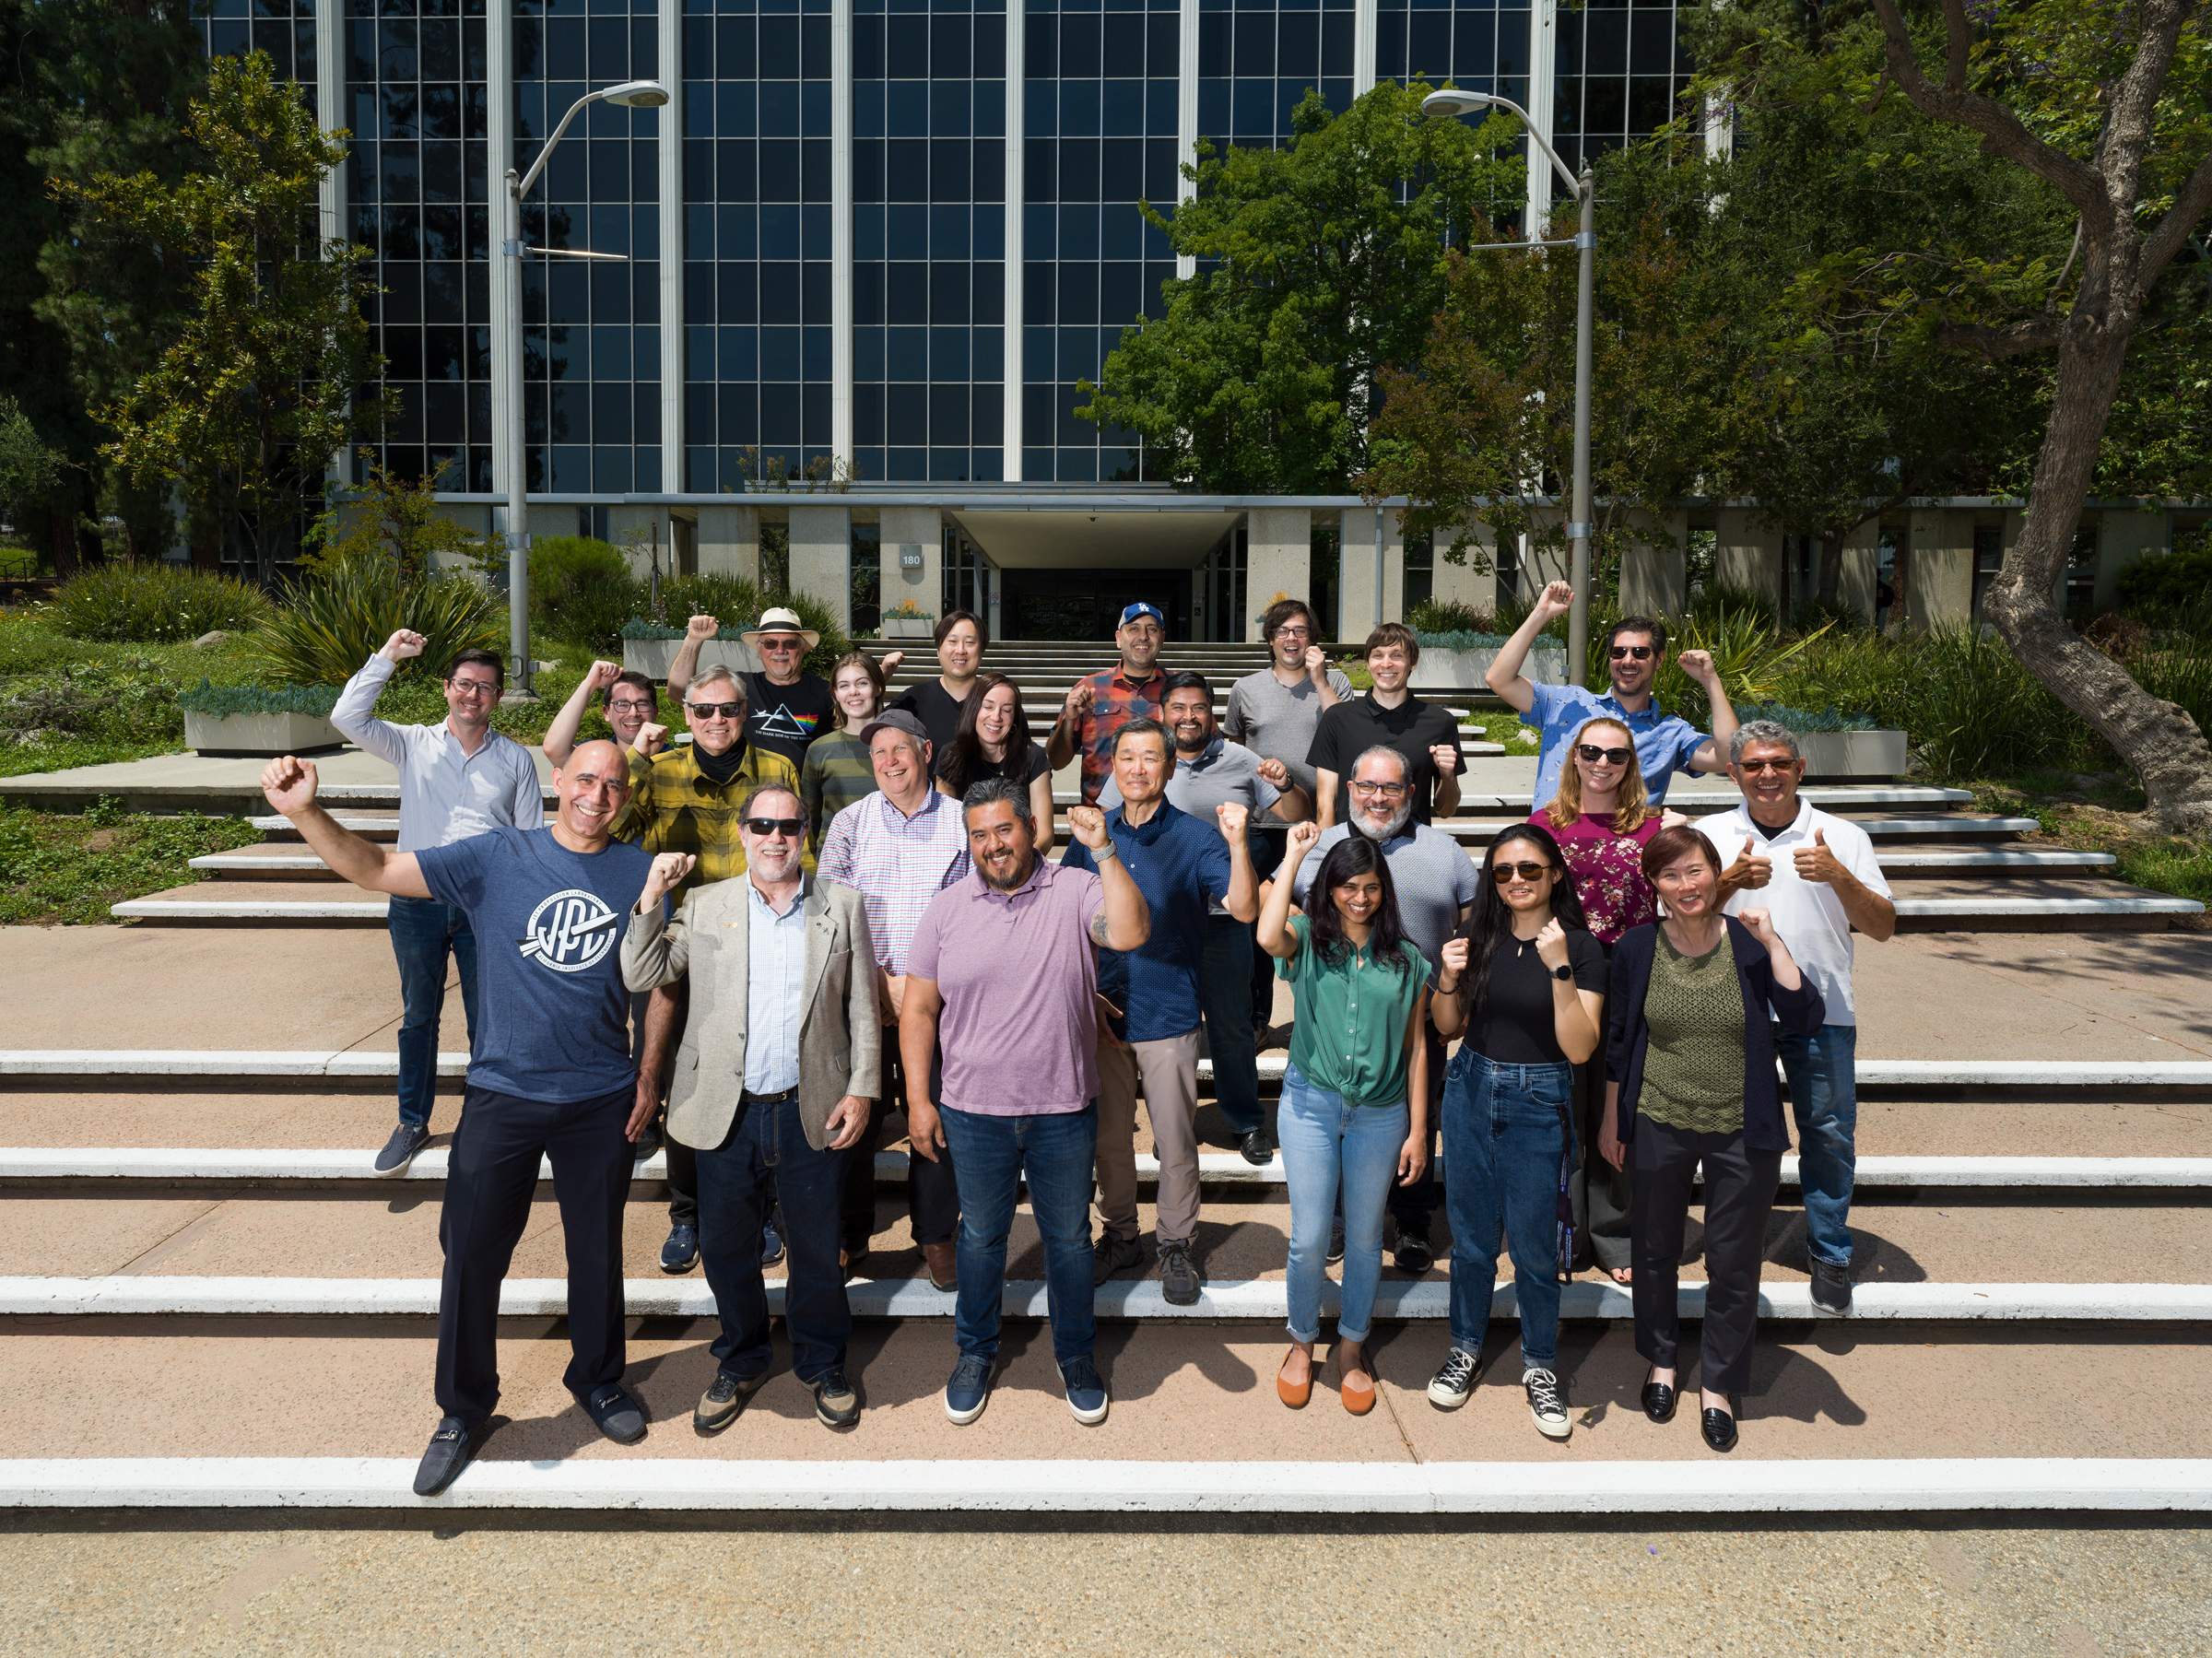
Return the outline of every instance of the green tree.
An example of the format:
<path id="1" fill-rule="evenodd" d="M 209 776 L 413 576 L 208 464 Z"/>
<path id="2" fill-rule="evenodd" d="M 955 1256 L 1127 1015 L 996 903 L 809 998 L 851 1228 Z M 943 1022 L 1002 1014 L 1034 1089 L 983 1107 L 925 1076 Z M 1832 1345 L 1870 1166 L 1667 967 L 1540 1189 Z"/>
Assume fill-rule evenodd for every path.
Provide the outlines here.
<path id="1" fill-rule="evenodd" d="M 1368 466 L 1368 431 L 1382 371 L 1418 361 L 1433 315 L 1445 300 L 1451 242 L 1488 236 L 1487 220 L 1523 194 L 1525 165 L 1514 153 L 1519 127 L 1500 116 L 1476 129 L 1419 115 L 1428 85 L 1382 83 L 1335 116 L 1311 88 L 1294 113 L 1294 141 L 1288 148 L 1231 148 L 1183 170 L 1195 193 L 1166 216 L 1147 203 L 1147 218 L 1164 229 L 1176 253 L 1199 261 L 1197 275 L 1164 283 L 1165 316 L 1133 321 L 1106 361 L 1082 417 L 1141 437 L 1156 474 L 1224 491 L 1336 492 Z"/>
<path id="2" fill-rule="evenodd" d="M 45 502 L 58 479 L 61 457 L 44 444 L 32 423 L 11 397 L 0 396 L 0 503 L 18 524 Z"/>
<path id="3" fill-rule="evenodd" d="M 369 250 L 318 237 L 316 221 L 321 177 L 345 159 L 346 135 L 321 132 L 296 87 L 277 80 L 265 54 L 214 63 L 205 96 L 192 101 L 188 137 L 206 157 L 205 169 L 174 184 L 147 171 L 129 177 L 102 172 L 85 183 L 57 180 L 57 190 L 104 223 L 192 260 L 192 304 L 175 341 L 102 417 L 120 435 L 105 451 L 143 487 L 182 480 L 251 543 L 262 582 L 273 582 L 277 547 L 310 499 L 319 496 L 330 455 L 382 420 L 383 408 L 361 394 L 382 367 L 370 353 L 354 271 Z"/>
<path id="4" fill-rule="evenodd" d="M 312 576 L 327 575 L 350 559 L 382 565 L 405 586 L 441 569 L 440 559 L 488 573 L 504 570 L 506 553 L 500 543 L 469 530 L 440 512 L 436 496 L 448 467 L 409 482 L 373 459 L 374 451 L 363 450 L 368 480 L 359 490 L 331 491 L 330 503 L 310 530 L 296 566 Z"/>

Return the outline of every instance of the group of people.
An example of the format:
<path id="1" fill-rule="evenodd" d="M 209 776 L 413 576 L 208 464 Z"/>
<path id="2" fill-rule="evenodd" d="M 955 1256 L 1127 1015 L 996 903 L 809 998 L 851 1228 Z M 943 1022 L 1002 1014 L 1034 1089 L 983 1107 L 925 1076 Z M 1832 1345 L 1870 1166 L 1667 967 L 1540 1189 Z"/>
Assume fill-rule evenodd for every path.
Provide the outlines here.
<path id="1" fill-rule="evenodd" d="M 670 746 L 652 680 L 598 663 L 547 733 L 558 812 L 547 826 L 532 757 L 488 727 L 503 680 L 496 654 L 465 652 L 446 668 L 447 722 L 398 727 L 373 719 L 376 692 L 422 641 L 397 633 L 344 691 L 336 723 L 402 771 L 400 842 L 389 850 L 341 827 L 316 805 L 314 768 L 289 757 L 267 768 L 266 795 L 341 876 L 389 895 L 404 998 L 398 1124 L 377 1167 L 399 1171 L 426 1140 L 446 960 L 459 965 L 472 1056 L 447 1174 L 435 1431 L 415 1488 L 442 1490 L 476 1453 L 499 1397 L 494 1318 L 543 1157 L 550 1159 L 570 1261 L 571 1391 L 607 1438 L 636 1440 L 646 1420 L 623 1384 L 621 1221 L 634 1160 L 665 1142 L 672 1215 L 663 1268 L 704 1266 L 723 1326 L 695 1429 L 726 1429 L 770 1373 L 768 1265 L 782 1255 L 793 1370 L 830 1428 L 857 1420 L 846 1289 L 877 1233 L 876 1154 L 902 1112 L 912 1235 L 931 1284 L 951 1296 L 957 1351 L 943 1405 L 956 1425 L 977 1419 L 992 1390 L 1011 1219 L 1024 1182 L 1043 1252 L 1053 1351 L 1075 1418 L 1102 1421 L 1110 1397 L 1094 1358 L 1096 1288 L 1143 1264 L 1135 1134 L 1141 1088 L 1159 1160 L 1154 1259 L 1166 1302 L 1203 1296 L 1196 1078 L 1203 1041 L 1223 1116 L 1251 1163 L 1281 1158 L 1291 1207 L 1282 1403 L 1310 1403 L 1327 1264 L 1342 1259 L 1335 1382 L 1347 1411 L 1371 1410 L 1376 1384 L 1366 1353 L 1386 1245 L 1402 1270 L 1429 1270 L 1440 1144 L 1452 1242 L 1450 1339 L 1428 1397 L 1457 1409 L 1477 1383 L 1501 1243 L 1513 1262 L 1526 1405 L 1544 1435 L 1571 1432 L 1556 1353 L 1561 1277 L 1593 1263 L 1630 1288 L 1649 1416 L 1673 1416 L 1679 1360 L 1676 1276 L 1700 1168 L 1708 1283 L 1699 1370 L 1705 1440 L 1730 1449 L 1749 1368 L 1767 1221 L 1787 1146 L 1777 1061 L 1797 1121 L 1816 1305 L 1849 1311 L 1853 1095 L 1852 932 L 1886 938 L 1895 915 L 1865 832 L 1801 801 L 1798 739 L 1771 722 L 1738 723 L 1707 659 L 1681 657 L 1711 701 L 1710 734 L 1656 706 L 1665 625 L 1631 617 L 1611 629 L 1606 693 L 1525 679 L 1526 651 L 1572 594 L 1554 582 L 1491 669 L 1490 685 L 1543 735 L 1531 817 L 1496 831 L 1478 864 L 1447 830 L 1463 763 L 1455 719 L 1409 692 L 1420 646 L 1396 623 L 1369 637 L 1364 694 L 1329 665 L 1307 606 L 1285 599 L 1263 618 L 1270 665 L 1235 682 L 1219 723 L 1209 681 L 1160 667 L 1164 618 L 1141 603 L 1121 616 L 1115 665 L 1076 684 L 1038 743 L 1014 682 L 983 670 L 984 624 L 954 611 L 935 629 L 940 672 L 888 703 L 885 664 L 856 650 L 818 679 L 800 665 L 819 641 L 786 610 L 746 632 L 762 670 L 699 663 L 717 619 L 694 617 L 668 683 L 693 740 Z M 1725 770 L 1743 790 L 1736 809 L 1694 826 L 1662 805 L 1675 773 Z M 1279 982 L 1295 1007 L 1279 1107 L 1268 1122 L 1255 1064 Z M 1083 792 L 1055 860 L 1051 774 L 1078 760 Z M 613 739 L 576 740 L 592 697 L 602 698 Z"/>

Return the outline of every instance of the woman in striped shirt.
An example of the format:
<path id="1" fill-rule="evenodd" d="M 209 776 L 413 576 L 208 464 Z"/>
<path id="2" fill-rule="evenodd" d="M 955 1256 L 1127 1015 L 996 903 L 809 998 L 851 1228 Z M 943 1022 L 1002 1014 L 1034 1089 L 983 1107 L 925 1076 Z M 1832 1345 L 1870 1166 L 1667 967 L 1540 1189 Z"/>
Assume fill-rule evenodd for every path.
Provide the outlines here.
<path id="1" fill-rule="evenodd" d="M 838 722 L 834 729 L 815 738 L 807 748 L 801 770 L 800 795 L 807 815 L 809 835 L 817 855 L 830 819 L 841 809 L 877 791 L 869 753 L 858 734 L 880 711 L 886 685 L 883 668 L 865 651 L 855 650 L 840 658 L 832 667 L 831 687 Z"/>

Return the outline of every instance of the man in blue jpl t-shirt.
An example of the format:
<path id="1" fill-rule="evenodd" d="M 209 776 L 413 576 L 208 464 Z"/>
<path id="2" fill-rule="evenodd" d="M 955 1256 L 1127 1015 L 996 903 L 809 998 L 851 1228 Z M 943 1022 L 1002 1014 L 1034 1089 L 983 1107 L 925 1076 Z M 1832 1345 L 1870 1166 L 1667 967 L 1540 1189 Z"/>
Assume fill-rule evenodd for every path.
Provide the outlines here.
<path id="1" fill-rule="evenodd" d="M 338 875 L 363 888 L 438 900 L 465 911 L 478 945 L 479 1022 L 450 1161 L 440 1233 L 446 1256 L 441 1295 L 435 1393 L 443 1416 L 416 1475 L 415 1492 L 431 1496 L 448 1486 L 479 1449 L 500 1394 L 495 1335 L 501 1283 L 527 1220 L 541 1158 L 549 1157 L 567 1249 L 571 1363 L 563 1380 L 604 1435 L 624 1444 L 643 1437 L 643 1415 L 620 1384 L 626 1362 L 621 1226 L 632 1168 L 632 1141 L 658 1105 L 630 1058 L 629 998 L 621 979 L 618 943 L 651 868 L 651 855 L 607 834 L 629 795 L 627 761 L 619 746 L 601 739 L 578 746 L 555 773 L 557 823 L 529 831 L 506 826 L 443 846 L 397 853 L 341 829 L 317 803 L 315 768 L 290 756 L 272 762 L 262 776 L 265 795 Z"/>

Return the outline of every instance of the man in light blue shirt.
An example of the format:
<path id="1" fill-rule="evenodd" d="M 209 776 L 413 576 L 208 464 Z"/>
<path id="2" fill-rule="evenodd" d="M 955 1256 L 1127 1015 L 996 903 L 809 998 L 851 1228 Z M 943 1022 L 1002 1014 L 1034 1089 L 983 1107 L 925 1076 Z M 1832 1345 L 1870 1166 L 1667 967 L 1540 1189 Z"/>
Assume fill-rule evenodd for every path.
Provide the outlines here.
<path id="1" fill-rule="evenodd" d="M 503 687 L 502 659 L 491 651 L 464 651 L 447 666 L 443 685 L 450 716 L 439 725 L 389 723 L 373 716 L 374 706 L 402 661 L 423 653 L 424 636 L 402 629 L 347 682 L 332 711 L 331 722 L 347 739 L 396 769 L 400 785 L 398 852 L 413 854 L 507 827 L 535 833 L 544 825 L 543 790 L 533 758 L 523 747 L 488 727 Z M 397 1038 L 399 1123 L 373 1165 L 378 1174 L 402 1175 L 429 1136 L 448 959 L 457 967 L 473 1052 L 477 1011 L 476 942 L 465 911 L 435 899 L 394 896 L 388 900 L 388 925 L 402 981 L 403 1021 Z"/>
<path id="2" fill-rule="evenodd" d="M 1522 723 L 1538 729 L 1542 737 L 1531 810 L 1542 810 L 1556 794 L 1573 736 L 1586 721 L 1601 715 L 1619 720 L 1631 734 L 1650 802 L 1661 805 L 1675 772 L 1724 773 L 1728 744 L 1738 722 L 1708 652 L 1682 652 L 1679 665 L 1706 690 L 1713 732 L 1708 737 L 1685 720 L 1661 709 L 1652 692 L 1665 653 L 1667 634 L 1665 623 L 1643 616 L 1624 617 L 1609 629 L 1605 642 L 1612 692 L 1602 696 L 1583 687 L 1534 684 L 1522 674 L 1527 653 L 1541 630 L 1571 607 L 1574 591 L 1567 582 L 1550 582 L 1521 627 L 1498 653 L 1485 677 L 1490 688 L 1522 715 Z"/>

